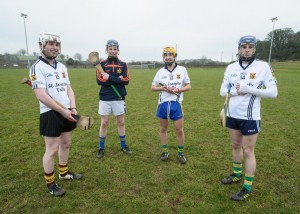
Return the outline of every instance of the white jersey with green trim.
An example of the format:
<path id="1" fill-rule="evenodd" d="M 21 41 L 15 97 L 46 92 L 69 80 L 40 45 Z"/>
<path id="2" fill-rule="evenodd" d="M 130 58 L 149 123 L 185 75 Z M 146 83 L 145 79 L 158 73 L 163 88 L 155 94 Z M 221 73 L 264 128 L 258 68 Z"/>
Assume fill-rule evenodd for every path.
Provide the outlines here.
<path id="1" fill-rule="evenodd" d="M 188 75 L 188 73 L 185 67 L 181 66 L 180 66 L 176 64 L 175 69 L 174 67 L 173 71 L 169 71 L 166 66 L 160 69 L 156 74 L 152 82 L 152 85 L 155 86 L 160 85 L 164 85 L 170 87 L 174 87 L 180 89 L 186 84 L 190 84 L 190 79 Z M 183 93 L 180 93 L 179 98 L 177 95 L 169 93 L 164 91 L 160 91 L 158 102 L 159 104 L 164 102 L 173 101 L 177 101 L 181 103 L 183 100 Z"/>
<path id="2" fill-rule="evenodd" d="M 221 88 L 226 90 L 229 87 L 231 87 L 230 94 L 231 94 L 228 107 L 227 116 L 239 119 L 250 120 L 261 120 L 260 107 L 260 103 L 261 97 L 251 94 L 237 95 L 236 88 L 236 84 L 243 82 L 249 86 L 258 89 L 268 88 L 269 87 L 277 84 L 276 79 L 270 66 L 267 62 L 255 59 L 252 63 L 243 65 L 238 61 L 227 66 L 224 76 L 223 82 Z"/>
<path id="3" fill-rule="evenodd" d="M 32 84 L 32 89 L 42 88 L 46 88 L 46 93 L 55 100 L 67 108 L 70 108 L 70 100 L 67 93 L 67 87 L 70 83 L 66 66 L 61 63 L 56 61 L 54 66 L 50 65 L 44 58 L 40 57 L 32 66 L 30 70 L 29 74 Z M 51 110 L 52 109 L 41 102 L 39 102 L 40 106 L 40 114 Z"/>

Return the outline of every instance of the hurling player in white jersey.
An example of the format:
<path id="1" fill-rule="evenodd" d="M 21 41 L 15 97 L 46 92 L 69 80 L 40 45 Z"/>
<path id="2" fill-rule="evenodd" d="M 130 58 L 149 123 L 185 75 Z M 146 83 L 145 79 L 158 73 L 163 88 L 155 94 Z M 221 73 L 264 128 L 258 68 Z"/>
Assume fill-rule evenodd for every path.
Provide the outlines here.
<path id="1" fill-rule="evenodd" d="M 54 33 L 46 32 L 40 34 L 39 41 L 39 46 L 41 55 L 35 63 L 31 67 L 29 75 L 31 79 L 33 90 L 40 104 L 40 134 L 43 135 L 45 143 L 45 152 L 43 158 L 44 177 L 50 194 L 56 196 L 61 196 L 65 194 L 65 190 L 58 186 L 55 181 L 54 170 L 54 158 L 58 153 L 59 163 L 59 179 L 73 180 L 82 178 L 82 175 L 73 173 L 68 170 L 68 159 L 71 142 L 71 131 L 76 128 L 76 121 L 71 114 L 77 115 L 75 100 L 75 96 L 70 84 L 67 68 L 61 63 L 56 61 L 56 59 L 61 50 L 61 44 L 60 37 Z M 57 104 L 54 100 L 58 101 L 64 108 Z"/>
<path id="2" fill-rule="evenodd" d="M 255 146 L 260 130 L 260 122 L 261 118 L 260 113 L 260 102 L 261 98 L 273 98 L 277 97 L 277 82 L 270 66 L 267 62 L 261 61 L 255 58 L 255 54 L 257 42 L 255 36 L 244 36 L 240 38 L 238 45 L 238 50 L 239 60 L 229 65 L 226 69 L 220 91 L 220 96 L 226 96 L 227 92 L 229 92 L 230 96 L 228 107 L 226 125 L 228 129 L 232 145 L 232 164 L 233 172 L 230 176 L 223 178 L 221 182 L 224 184 L 230 184 L 240 182 L 242 178 L 242 163 L 244 158 L 245 171 L 244 182 L 241 190 L 235 194 L 231 196 L 231 199 L 237 201 L 242 201 L 249 197 L 252 190 L 252 185 L 256 168 L 256 160 L 254 152 Z"/>
<path id="3" fill-rule="evenodd" d="M 175 48 L 171 47 L 164 47 L 162 56 L 165 63 L 165 66 L 158 71 L 155 76 L 152 83 L 152 91 L 159 91 L 158 107 L 156 115 L 160 120 L 160 134 L 161 146 L 163 151 L 160 159 L 163 161 L 167 160 L 169 155 L 168 150 L 168 141 L 167 137 L 168 123 L 169 118 L 174 121 L 174 126 L 178 141 L 178 159 L 181 164 L 186 164 L 186 158 L 183 153 L 184 145 L 183 117 L 182 103 L 183 99 L 183 92 L 189 91 L 191 89 L 190 80 L 188 73 L 185 67 L 178 65 L 175 61 L 177 54 Z"/>

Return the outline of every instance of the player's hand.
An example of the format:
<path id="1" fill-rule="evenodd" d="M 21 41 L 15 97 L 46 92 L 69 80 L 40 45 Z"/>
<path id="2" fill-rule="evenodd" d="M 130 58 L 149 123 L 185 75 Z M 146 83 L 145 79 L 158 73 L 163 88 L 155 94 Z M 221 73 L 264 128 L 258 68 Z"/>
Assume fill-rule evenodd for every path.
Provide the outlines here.
<path id="1" fill-rule="evenodd" d="M 174 87 L 172 87 L 171 90 L 173 94 L 179 94 L 180 93 L 178 88 Z"/>
<path id="2" fill-rule="evenodd" d="M 163 85 L 164 86 L 160 86 L 161 91 L 167 91 L 167 86 Z"/>
<path id="3" fill-rule="evenodd" d="M 236 86 L 237 94 L 240 95 L 244 96 L 246 94 L 246 90 L 245 92 L 247 85 L 243 83 L 237 83 Z"/>
<path id="4" fill-rule="evenodd" d="M 77 111 L 76 108 L 72 108 L 71 110 L 72 114 L 77 115 Z"/>
<path id="5" fill-rule="evenodd" d="M 166 87 L 166 91 L 171 94 L 173 94 L 173 87 Z"/>
<path id="6" fill-rule="evenodd" d="M 70 121 L 71 122 L 77 122 L 77 121 L 72 115 L 72 111 L 71 111 L 67 109 L 63 109 L 65 110 L 61 113 L 63 117 Z"/>
<path id="7" fill-rule="evenodd" d="M 108 80 L 109 76 L 109 74 L 105 72 L 102 73 L 102 77 L 104 80 Z"/>

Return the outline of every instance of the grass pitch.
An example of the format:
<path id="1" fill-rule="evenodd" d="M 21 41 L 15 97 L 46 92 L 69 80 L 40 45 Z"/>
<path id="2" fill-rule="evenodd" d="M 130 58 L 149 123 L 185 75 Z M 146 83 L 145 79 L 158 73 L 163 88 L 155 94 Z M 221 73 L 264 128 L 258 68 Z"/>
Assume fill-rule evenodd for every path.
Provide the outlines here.
<path id="1" fill-rule="evenodd" d="M 58 181 L 59 185 L 66 189 L 67 193 L 63 198 L 54 198 L 47 192 L 43 177 L 42 158 L 44 151 L 44 142 L 39 133 L 39 106 L 32 91 L 28 86 L 19 84 L 20 79 L 28 75 L 28 70 L 0 69 L 0 111 L 2 118 L 0 122 L 0 213 L 207 213 L 300 213 L 300 182 L 298 173 L 300 169 L 299 128 L 299 107 L 300 63 L 278 63 L 273 66 L 278 83 L 279 95 L 277 99 L 262 99 L 262 129 L 256 147 L 257 169 L 253 186 L 253 194 L 247 202 L 237 203 L 230 200 L 230 196 L 241 188 L 241 184 L 226 186 L 220 184 L 220 179 L 231 172 L 231 149 L 227 131 L 220 126 L 219 113 L 225 99 L 218 95 L 225 68 L 196 68 L 188 69 L 192 84 L 192 90 L 184 94 L 183 106 L 185 115 L 185 152 L 188 161 L 186 165 L 179 165 L 176 156 L 176 138 L 172 124 L 169 128 L 169 147 L 170 157 L 167 162 L 160 162 L 159 126 L 158 120 L 155 116 L 158 94 L 150 90 L 152 80 L 157 70 L 130 70 L 131 80 L 127 90 L 126 138 L 133 152 L 131 158 L 120 152 L 115 118 L 111 116 L 104 159 L 99 161 L 96 157 L 99 121 L 97 113 L 99 87 L 96 83 L 94 69 L 69 69 L 72 86 L 76 95 L 77 108 L 80 114 L 94 117 L 95 125 L 91 130 L 83 131 L 76 129 L 73 134 L 73 142 L 69 160 L 70 169 L 75 172 L 85 174 L 85 179 L 81 181 Z"/>

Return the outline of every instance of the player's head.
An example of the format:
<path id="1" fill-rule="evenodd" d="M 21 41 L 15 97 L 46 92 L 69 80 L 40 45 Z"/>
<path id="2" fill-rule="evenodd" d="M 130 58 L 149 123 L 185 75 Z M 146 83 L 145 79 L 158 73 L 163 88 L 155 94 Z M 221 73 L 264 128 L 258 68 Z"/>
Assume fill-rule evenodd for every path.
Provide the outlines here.
<path id="1" fill-rule="evenodd" d="M 39 46 L 41 54 L 47 59 L 52 60 L 56 58 L 61 51 L 61 43 L 60 36 L 54 33 L 48 32 L 44 32 L 40 34 L 39 39 Z"/>
<path id="2" fill-rule="evenodd" d="M 250 35 L 245 36 L 241 37 L 238 43 L 238 49 L 239 59 L 242 61 L 249 61 L 255 58 L 255 54 L 257 41 L 255 37 Z"/>
<path id="3" fill-rule="evenodd" d="M 106 53 L 108 54 L 108 58 L 117 58 L 119 54 L 119 45 L 117 41 L 115 40 L 108 40 L 106 44 Z"/>
<path id="4" fill-rule="evenodd" d="M 166 47 L 163 49 L 162 56 L 164 61 L 167 66 L 173 65 L 172 64 L 175 62 L 175 58 L 177 57 L 177 55 L 176 51 L 174 47 Z"/>

